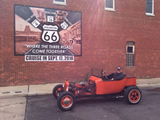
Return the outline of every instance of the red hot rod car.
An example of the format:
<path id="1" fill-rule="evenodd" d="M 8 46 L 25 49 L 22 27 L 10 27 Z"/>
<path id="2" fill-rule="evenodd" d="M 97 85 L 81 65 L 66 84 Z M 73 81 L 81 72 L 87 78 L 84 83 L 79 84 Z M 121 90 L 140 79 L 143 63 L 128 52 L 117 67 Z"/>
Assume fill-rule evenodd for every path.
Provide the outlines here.
<path id="1" fill-rule="evenodd" d="M 96 69 L 92 69 L 91 71 L 91 75 L 87 82 L 79 82 L 81 83 L 69 82 L 67 79 L 63 85 L 61 84 L 58 85 L 53 88 L 53 93 L 52 91 L 53 96 L 57 99 L 57 104 L 59 108 L 63 111 L 67 111 L 72 109 L 74 106 L 77 99 L 82 99 L 90 97 L 104 96 L 111 95 L 120 96 L 124 97 L 126 101 L 130 104 L 136 104 L 140 102 L 142 96 L 141 92 L 137 86 L 136 85 L 136 79 L 135 77 L 129 78 L 125 76 L 124 77 L 122 80 L 111 80 L 103 76 L 103 70 L 101 70 L 97 72 Z"/>

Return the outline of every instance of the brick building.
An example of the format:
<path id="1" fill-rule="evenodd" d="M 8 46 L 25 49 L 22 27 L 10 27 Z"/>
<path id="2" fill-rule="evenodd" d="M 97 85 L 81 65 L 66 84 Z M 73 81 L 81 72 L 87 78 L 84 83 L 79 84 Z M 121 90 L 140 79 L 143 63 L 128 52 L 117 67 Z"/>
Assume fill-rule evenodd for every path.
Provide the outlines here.
<path id="1" fill-rule="evenodd" d="M 0 3 L 0 71 L 0 86 L 15 85 L 34 84 L 58 82 L 61 82 L 67 79 L 74 81 L 84 80 L 91 68 L 102 68 L 109 73 L 114 72 L 117 66 L 121 66 L 124 72 L 129 76 L 135 76 L 138 78 L 143 78 L 160 77 L 160 63 L 159 65 L 160 57 L 160 13 L 160 0 L 143 0 L 139 1 L 133 0 L 47 0 L 49 1 L 43 0 L 1 0 Z M 67 15 L 72 11 L 79 11 L 75 13 L 81 13 L 81 33 L 80 30 L 80 23 L 75 23 L 73 27 L 68 27 L 69 32 L 61 32 L 62 38 L 60 43 L 65 44 L 70 41 L 77 49 L 70 50 L 76 54 L 73 61 L 24 61 L 24 55 L 16 55 L 15 52 L 17 44 L 15 44 L 15 36 L 20 42 L 22 37 L 26 42 L 29 38 L 38 43 L 40 33 L 36 31 L 32 30 L 33 26 L 32 27 L 26 23 L 26 28 L 20 31 L 15 31 L 15 24 L 18 24 L 15 19 L 16 18 L 15 11 L 15 4 L 23 7 L 28 6 L 34 6 L 31 10 L 34 13 L 36 9 L 40 10 L 44 8 L 48 9 L 70 11 L 66 13 L 60 12 L 59 13 L 55 12 L 55 22 L 60 22 L 57 20 L 65 20 L 67 24 Z M 30 33 L 30 37 L 23 37 L 23 33 L 28 34 Z M 71 33 L 76 36 L 74 38 L 68 37 Z M 65 16 L 64 19 L 60 17 L 56 17 L 56 15 Z M 75 34 L 69 31 L 75 29 Z M 47 19 L 43 19 L 42 23 Z M 36 14 L 31 17 L 36 17 Z M 30 20 L 28 18 L 25 22 Z M 37 14 L 41 14 L 39 11 Z M 16 34 L 19 33 L 19 36 Z M 70 38 L 72 39 L 65 39 Z"/>

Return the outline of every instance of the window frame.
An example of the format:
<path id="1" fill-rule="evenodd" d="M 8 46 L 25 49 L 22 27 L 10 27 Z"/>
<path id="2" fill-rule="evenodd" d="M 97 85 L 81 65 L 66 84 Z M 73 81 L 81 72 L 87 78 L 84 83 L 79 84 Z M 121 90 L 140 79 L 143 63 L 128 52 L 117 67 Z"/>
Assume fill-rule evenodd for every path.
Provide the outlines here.
<path id="1" fill-rule="evenodd" d="M 126 54 L 135 54 L 135 45 L 126 45 Z M 133 52 L 131 53 L 127 51 L 128 46 L 129 47 L 132 47 L 133 48 Z"/>
<path id="2" fill-rule="evenodd" d="M 154 11 L 154 0 L 152 0 L 152 13 L 147 13 L 147 11 L 146 11 L 146 15 L 151 16 L 155 16 Z M 146 1 L 146 8 L 147 10 L 147 0 Z"/>
<path id="3" fill-rule="evenodd" d="M 67 5 L 66 0 L 63 1 L 65 2 L 61 2 L 54 0 L 53 0 L 53 4 L 62 5 Z"/>
<path id="4" fill-rule="evenodd" d="M 106 5 L 106 0 L 105 1 L 105 10 L 110 11 L 115 11 L 115 0 L 113 0 L 113 8 L 107 8 Z"/>
<path id="5" fill-rule="evenodd" d="M 135 42 L 134 41 L 128 41 L 126 45 L 126 67 L 135 67 Z M 128 47 L 132 47 L 133 51 L 132 52 L 128 52 Z M 129 42 L 133 43 L 133 44 L 129 44 Z M 131 57 L 131 56 L 133 56 Z M 133 58 L 132 57 L 133 57 Z M 132 59 L 131 59 L 132 58 Z"/>

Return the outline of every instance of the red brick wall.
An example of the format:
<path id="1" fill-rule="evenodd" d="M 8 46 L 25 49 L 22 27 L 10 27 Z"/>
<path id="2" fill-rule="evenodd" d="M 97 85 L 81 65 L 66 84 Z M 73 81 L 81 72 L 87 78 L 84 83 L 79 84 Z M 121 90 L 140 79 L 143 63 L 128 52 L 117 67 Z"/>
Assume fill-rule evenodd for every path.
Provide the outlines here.
<path id="1" fill-rule="evenodd" d="M 67 6 L 54 5 L 52 0 L 1 0 L 0 3 L 0 59 L 0 86 L 13 85 L 35 84 L 44 83 L 58 82 L 62 82 L 66 79 L 73 81 L 77 81 L 84 80 L 87 74 L 92 67 L 102 68 L 109 73 L 114 72 L 117 66 L 121 66 L 126 74 L 129 76 L 135 76 L 138 78 L 156 77 L 160 77 L 160 63 L 159 65 L 160 57 L 160 33 L 159 35 L 160 29 L 160 7 L 156 6 L 160 4 L 160 1 L 155 0 L 155 17 L 147 16 L 145 14 L 145 0 L 138 1 L 134 0 L 115 0 L 116 2 L 115 7 L 116 11 L 112 12 L 104 10 L 104 0 L 67 0 Z M 13 10 L 14 8 L 14 4 L 17 4 L 33 6 L 51 8 L 55 8 L 67 10 L 78 11 L 82 11 L 82 56 L 76 57 L 74 62 L 24 62 L 24 56 L 14 56 L 14 14 Z M 135 67 L 126 67 L 126 41 L 134 41 L 136 49 L 135 58 Z"/>

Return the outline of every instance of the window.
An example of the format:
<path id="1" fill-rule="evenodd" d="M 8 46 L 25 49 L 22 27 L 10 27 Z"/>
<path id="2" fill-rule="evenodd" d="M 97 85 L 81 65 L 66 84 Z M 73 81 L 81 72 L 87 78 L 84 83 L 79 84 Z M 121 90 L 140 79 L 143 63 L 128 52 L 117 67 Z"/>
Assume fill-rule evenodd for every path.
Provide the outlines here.
<path id="1" fill-rule="evenodd" d="M 105 10 L 115 11 L 115 0 L 105 0 Z"/>
<path id="2" fill-rule="evenodd" d="M 4 37 L 0 36 L 0 71 L 4 70 L 3 69 L 3 59 L 2 61 L 3 56 L 2 52 L 3 42 L 3 38 Z"/>
<path id="3" fill-rule="evenodd" d="M 146 15 L 149 15 L 154 16 L 154 0 L 146 0 Z"/>
<path id="4" fill-rule="evenodd" d="M 135 62 L 135 42 L 127 42 L 126 49 L 126 66 L 130 67 L 128 66 L 134 66 Z"/>
<path id="5" fill-rule="evenodd" d="M 53 4 L 66 5 L 66 0 L 53 0 Z"/>

